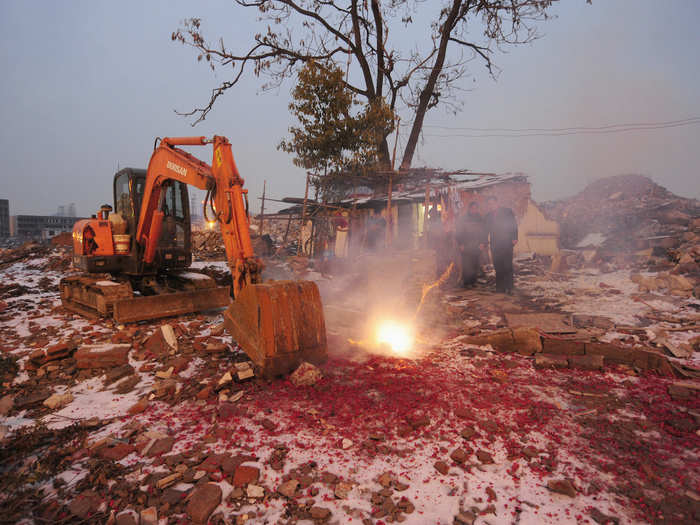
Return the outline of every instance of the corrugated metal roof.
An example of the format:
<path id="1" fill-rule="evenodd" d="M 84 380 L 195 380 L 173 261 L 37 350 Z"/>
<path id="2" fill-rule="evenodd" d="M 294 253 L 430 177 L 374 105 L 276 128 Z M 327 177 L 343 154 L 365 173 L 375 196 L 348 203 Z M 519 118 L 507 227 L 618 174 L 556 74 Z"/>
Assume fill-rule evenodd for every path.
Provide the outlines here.
<path id="1" fill-rule="evenodd" d="M 507 173 L 503 174 L 482 174 L 471 176 L 451 177 L 446 180 L 444 178 L 429 183 L 431 191 L 440 193 L 449 189 L 466 190 L 483 188 L 519 179 L 527 180 L 527 176 L 522 173 Z M 426 183 L 412 184 L 409 182 L 403 184 L 403 189 L 400 189 L 392 191 L 392 200 L 398 201 L 403 200 L 415 201 L 416 200 L 423 200 L 425 196 Z M 373 202 L 382 202 L 387 200 L 388 194 L 385 192 L 375 195 L 357 198 L 350 198 L 341 200 L 340 203 L 345 204 L 355 204 L 359 205 Z"/>
<path id="2" fill-rule="evenodd" d="M 392 201 L 424 201 L 426 185 L 430 185 L 432 195 L 442 193 L 452 189 L 462 190 L 479 189 L 488 187 L 519 179 L 527 183 L 527 175 L 520 173 L 506 173 L 502 174 L 486 173 L 472 173 L 465 171 L 447 173 L 436 171 L 434 177 L 429 179 L 422 177 L 411 180 L 410 176 L 404 177 L 396 183 L 392 192 Z M 367 205 L 373 203 L 385 203 L 388 198 L 388 192 L 376 192 L 372 195 L 361 196 L 356 195 L 331 204 L 344 207 Z M 298 205 L 277 212 L 282 214 L 299 212 L 302 206 Z"/>

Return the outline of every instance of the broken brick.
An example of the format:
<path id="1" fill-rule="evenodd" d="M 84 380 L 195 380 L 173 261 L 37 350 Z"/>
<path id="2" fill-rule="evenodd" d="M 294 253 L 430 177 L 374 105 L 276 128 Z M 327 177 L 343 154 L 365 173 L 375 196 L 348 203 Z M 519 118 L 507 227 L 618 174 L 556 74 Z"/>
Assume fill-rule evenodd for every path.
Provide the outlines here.
<path id="1" fill-rule="evenodd" d="M 603 369 L 604 359 L 601 355 L 590 355 L 580 355 L 570 356 L 568 359 L 569 367 L 574 368 L 594 371 Z"/>
<path id="2" fill-rule="evenodd" d="M 236 468 L 232 483 L 234 487 L 242 487 L 252 483 L 256 483 L 259 478 L 259 469 L 255 467 L 241 465 Z"/>
<path id="3" fill-rule="evenodd" d="M 206 483 L 201 486 L 195 488 L 189 500 L 186 510 L 187 514 L 194 523 L 201 524 L 206 523 L 209 517 L 216 507 L 220 504 L 222 496 L 222 489 L 216 483 Z"/>
<path id="4" fill-rule="evenodd" d="M 448 473 L 449 469 L 448 465 L 443 461 L 438 461 L 434 463 L 434 468 L 443 475 L 445 475 Z"/>
<path id="5" fill-rule="evenodd" d="M 572 498 L 576 496 L 576 490 L 573 485 L 569 480 L 562 479 L 558 480 L 550 480 L 547 484 L 547 488 L 551 491 L 557 493 L 563 494 Z"/>
<path id="6" fill-rule="evenodd" d="M 568 360 L 566 356 L 559 355 L 545 354 L 539 354 L 535 356 L 534 367 L 542 369 L 543 368 L 568 368 Z"/>
<path id="7" fill-rule="evenodd" d="M 83 345 L 75 352 L 76 366 L 80 369 L 110 368 L 128 364 L 128 355 L 131 345 L 127 344 L 108 344 Z"/>

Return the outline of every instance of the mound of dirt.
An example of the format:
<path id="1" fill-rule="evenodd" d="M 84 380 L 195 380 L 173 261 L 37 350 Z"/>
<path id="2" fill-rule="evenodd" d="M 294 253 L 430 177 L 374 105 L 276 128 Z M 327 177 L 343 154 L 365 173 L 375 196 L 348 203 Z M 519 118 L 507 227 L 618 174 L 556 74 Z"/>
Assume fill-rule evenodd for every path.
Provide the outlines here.
<path id="1" fill-rule="evenodd" d="M 596 180 L 574 197 L 542 204 L 546 214 L 561 224 L 561 245 L 566 248 L 574 248 L 587 239 L 597 239 L 597 244 L 614 251 L 633 251 L 659 246 L 665 249 L 677 249 L 684 241 L 683 235 L 694 229 L 694 219 L 700 218 L 700 201 L 675 195 L 649 178 L 641 175 L 619 175 Z"/>

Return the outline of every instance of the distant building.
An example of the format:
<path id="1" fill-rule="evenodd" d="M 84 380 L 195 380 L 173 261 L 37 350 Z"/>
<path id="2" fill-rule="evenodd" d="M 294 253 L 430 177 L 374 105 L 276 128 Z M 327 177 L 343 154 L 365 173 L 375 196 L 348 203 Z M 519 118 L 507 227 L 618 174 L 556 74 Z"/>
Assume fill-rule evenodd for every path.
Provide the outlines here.
<path id="1" fill-rule="evenodd" d="M 75 217 L 77 216 L 75 203 L 70 203 L 68 206 L 64 205 L 60 205 L 58 206 L 56 215 L 62 217 Z"/>
<path id="2" fill-rule="evenodd" d="M 45 216 L 27 215 L 16 215 L 11 217 L 10 226 L 10 232 L 12 236 L 21 238 L 43 240 L 49 239 L 63 232 L 72 232 L 73 224 L 81 218 L 77 217 Z"/>
<path id="3" fill-rule="evenodd" d="M 9 237 L 10 235 L 10 227 L 9 204 L 9 199 L 0 199 L 0 238 Z"/>

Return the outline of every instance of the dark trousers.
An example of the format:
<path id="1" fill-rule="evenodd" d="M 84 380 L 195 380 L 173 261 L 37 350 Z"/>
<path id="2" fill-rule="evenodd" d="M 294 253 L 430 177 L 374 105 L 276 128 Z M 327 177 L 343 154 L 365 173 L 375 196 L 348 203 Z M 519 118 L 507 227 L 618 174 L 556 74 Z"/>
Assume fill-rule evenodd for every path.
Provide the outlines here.
<path id="1" fill-rule="evenodd" d="M 473 285 L 476 281 L 478 276 L 480 264 L 480 257 L 481 253 L 478 248 L 475 250 L 466 249 L 461 252 L 462 274 L 462 282 L 463 286 L 468 286 Z"/>
<path id="2" fill-rule="evenodd" d="M 492 254 L 493 262 L 496 274 L 496 290 L 499 292 L 509 291 L 513 289 L 513 244 L 498 244 L 492 248 Z"/>

